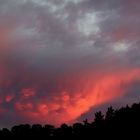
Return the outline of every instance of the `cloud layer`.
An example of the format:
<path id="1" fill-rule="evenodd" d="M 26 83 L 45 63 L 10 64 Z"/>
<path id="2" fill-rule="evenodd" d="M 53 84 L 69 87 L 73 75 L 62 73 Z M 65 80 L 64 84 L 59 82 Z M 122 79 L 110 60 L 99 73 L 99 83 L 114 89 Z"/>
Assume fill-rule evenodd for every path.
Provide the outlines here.
<path id="1" fill-rule="evenodd" d="M 140 27 L 140 17 L 139 0 L 108 0 L 105 2 L 102 0 L 21 0 L 0 0 L 0 85 L 0 115 L 1 125 L 11 125 L 11 124 L 28 122 L 33 123 L 48 123 L 59 124 L 65 122 L 71 122 L 76 120 L 80 115 L 89 111 L 95 106 L 104 104 L 118 98 L 121 98 L 123 103 L 129 103 L 130 98 L 139 97 L 136 84 L 139 85 L 140 76 L 140 49 L 139 45 L 140 41 Z M 133 95 L 129 92 L 134 93 Z"/>

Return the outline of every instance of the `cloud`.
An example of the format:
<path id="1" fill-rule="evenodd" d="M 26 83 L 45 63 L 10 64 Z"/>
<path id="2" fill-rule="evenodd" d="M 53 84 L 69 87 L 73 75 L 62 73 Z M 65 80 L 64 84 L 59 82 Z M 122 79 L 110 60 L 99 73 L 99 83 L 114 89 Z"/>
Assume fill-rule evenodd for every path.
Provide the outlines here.
<path id="1" fill-rule="evenodd" d="M 0 22 L 0 73 L 0 105 L 2 125 L 25 122 L 37 122 L 46 123 L 48 122 L 58 124 L 64 122 L 70 122 L 75 120 L 82 114 L 89 111 L 92 107 L 109 102 L 121 96 L 125 104 L 128 100 L 127 95 L 131 91 L 128 85 L 135 89 L 134 83 L 136 79 L 139 79 L 139 66 L 140 62 L 139 51 L 140 51 L 139 44 L 139 32 L 139 1 L 135 0 L 135 2 L 119 0 L 109 0 L 105 2 L 101 0 L 57 0 L 0 0 L 0 18 L 2 19 Z"/>

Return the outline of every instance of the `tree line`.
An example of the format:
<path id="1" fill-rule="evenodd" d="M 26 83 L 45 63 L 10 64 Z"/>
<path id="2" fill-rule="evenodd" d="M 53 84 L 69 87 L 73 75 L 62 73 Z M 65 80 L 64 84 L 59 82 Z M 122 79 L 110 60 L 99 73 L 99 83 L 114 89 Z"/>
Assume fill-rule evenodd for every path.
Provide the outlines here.
<path id="1" fill-rule="evenodd" d="M 66 139 L 91 139 L 95 140 L 104 139 L 120 139 L 124 138 L 125 139 L 128 137 L 134 139 L 140 139 L 140 103 L 135 103 L 131 106 L 129 106 L 123 107 L 119 109 L 114 109 L 111 107 L 108 108 L 105 114 L 104 114 L 100 111 L 95 113 L 95 116 L 93 122 L 88 122 L 88 120 L 87 119 L 80 123 L 75 123 L 72 125 L 63 124 L 59 127 L 54 127 L 53 125 L 47 124 L 43 126 L 39 124 L 29 125 L 31 124 L 23 124 L 14 126 L 10 129 L 4 128 L 0 129 L 0 139 L 37 139 L 41 140 Z"/>

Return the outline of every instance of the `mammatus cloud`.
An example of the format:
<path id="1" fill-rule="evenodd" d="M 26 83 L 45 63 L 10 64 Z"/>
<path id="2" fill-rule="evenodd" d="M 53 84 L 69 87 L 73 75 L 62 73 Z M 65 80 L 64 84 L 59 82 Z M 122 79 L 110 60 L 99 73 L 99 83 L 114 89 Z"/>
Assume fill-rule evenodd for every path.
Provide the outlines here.
<path id="1" fill-rule="evenodd" d="M 21 98 L 21 102 L 17 102 L 15 106 L 16 107 L 16 111 L 18 111 L 22 114 L 24 114 L 28 119 L 28 117 L 32 120 L 41 122 L 45 124 L 46 120 L 52 123 L 59 124 L 65 122 L 69 122 L 73 121 L 81 115 L 81 114 L 86 112 L 90 110 L 90 108 L 107 102 L 111 100 L 122 96 L 127 92 L 127 88 L 131 83 L 132 82 L 137 79 L 138 80 L 140 79 L 139 74 L 140 74 L 140 70 L 127 70 L 129 71 L 124 71 L 116 72 L 116 74 L 115 75 L 111 73 L 102 76 L 101 78 L 95 79 L 92 77 L 89 78 L 89 82 L 88 80 L 81 79 L 83 80 L 81 83 L 80 79 L 76 79 L 79 81 L 80 85 L 76 83 L 75 84 L 77 85 L 75 90 L 74 88 L 74 92 L 71 96 L 71 92 L 67 89 L 58 93 L 50 99 L 46 99 L 49 97 L 44 97 L 37 105 L 34 111 L 34 105 L 37 103 L 30 103 L 32 102 L 24 103 L 24 99 L 22 105 L 22 100 Z M 24 90 L 26 91 L 25 98 L 32 96 L 34 92 L 28 89 Z M 70 84 L 66 86 L 70 87 L 68 88 L 73 88 Z M 79 87 L 83 85 L 83 88 Z M 77 89 L 78 86 L 79 89 Z"/>
<path id="2" fill-rule="evenodd" d="M 0 3 L 0 64 L 0 116 L 2 121 L 0 123 L 3 125 L 10 125 L 16 123 L 28 122 L 35 123 L 48 123 L 59 124 L 65 122 L 69 123 L 76 120 L 80 115 L 89 111 L 95 106 L 100 105 L 118 98 L 123 98 L 124 103 L 128 101 L 127 95 L 130 91 L 130 86 L 132 92 L 135 91 L 135 81 L 140 81 L 140 60 L 139 53 L 140 49 L 139 44 L 140 40 L 139 37 L 140 33 L 139 26 L 140 21 L 139 16 L 139 6 L 140 2 L 136 0 L 132 2 L 124 0 L 108 0 L 106 3 L 101 0 L 29 0 L 1 0 Z"/>

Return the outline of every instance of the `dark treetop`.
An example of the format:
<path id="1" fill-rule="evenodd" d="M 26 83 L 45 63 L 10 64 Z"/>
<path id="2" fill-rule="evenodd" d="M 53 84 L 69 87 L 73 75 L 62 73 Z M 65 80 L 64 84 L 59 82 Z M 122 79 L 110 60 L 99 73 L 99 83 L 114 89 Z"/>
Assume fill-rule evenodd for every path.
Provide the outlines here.
<path id="1" fill-rule="evenodd" d="M 62 139 L 91 139 L 95 140 L 102 139 L 126 139 L 126 136 L 130 138 L 135 139 L 135 138 L 140 139 L 140 103 L 136 104 L 134 104 L 130 107 L 128 106 L 115 110 L 111 107 L 109 107 L 105 115 L 103 115 L 101 111 L 95 113 L 95 118 L 93 122 L 89 123 L 87 119 L 82 122 L 84 123 L 76 123 L 70 126 L 66 124 L 62 124 L 59 128 L 56 128 L 52 125 L 48 125 L 48 124 L 43 126 L 39 124 L 30 125 L 28 124 L 22 124 L 17 126 L 13 126 L 10 130 L 6 128 L 1 129 L 0 132 L 0 139 L 37 139 L 41 140 Z"/>

